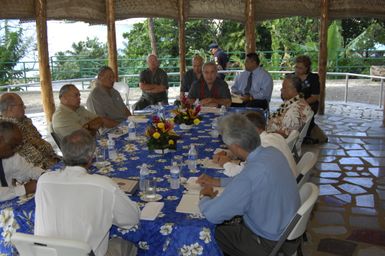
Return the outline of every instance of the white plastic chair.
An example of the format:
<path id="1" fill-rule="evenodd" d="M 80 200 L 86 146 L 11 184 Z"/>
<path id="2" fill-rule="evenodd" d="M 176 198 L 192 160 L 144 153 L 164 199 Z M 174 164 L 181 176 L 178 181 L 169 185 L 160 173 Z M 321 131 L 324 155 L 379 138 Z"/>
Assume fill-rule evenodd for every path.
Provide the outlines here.
<path id="1" fill-rule="evenodd" d="M 299 157 L 301 157 L 302 153 L 301 149 L 302 143 L 304 139 L 305 138 L 309 127 L 314 113 L 311 113 L 308 117 L 308 118 L 305 123 L 299 134 L 298 138 L 295 145 L 294 152 L 295 156 L 298 160 Z"/>
<path id="2" fill-rule="evenodd" d="M 301 158 L 299 162 L 297 164 L 297 170 L 299 174 L 298 175 L 296 179 L 297 180 L 298 188 L 301 188 L 302 185 L 309 180 L 310 172 L 310 171 L 314 166 L 316 163 L 318 159 L 318 155 L 313 152 L 306 152 Z"/>
<path id="3" fill-rule="evenodd" d="M 11 241 L 18 251 L 20 256 L 69 256 L 67 255 L 76 256 L 94 256 L 93 252 L 88 244 L 84 242 L 64 239 L 53 238 L 49 237 L 37 236 L 29 234 L 25 234 L 16 232 L 11 236 Z"/>
<path id="4" fill-rule="evenodd" d="M 300 133 L 296 130 L 292 130 L 286 139 L 285 139 L 287 144 L 289 148 L 292 152 L 297 141 L 299 134 Z"/>
<path id="5" fill-rule="evenodd" d="M 281 237 L 269 255 L 270 256 L 280 255 L 278 253 L 281 247 L 286 240 L 293 240 L 301 237 L 305 233 L 307 224 L 310 217 L 310 214 L 319 195 L 319 190 L 317 186 L 312 183 L 306 183 L 300 188 L 300 192 L 299 190 L 301 201 L 301 205 L 296 214 L 290 222 L 283 233 Z M 302 254 L 301 247 L 301 242 L 297 250 L 297 252 L 293 255 L 297 255 L 297 253 Z"/>

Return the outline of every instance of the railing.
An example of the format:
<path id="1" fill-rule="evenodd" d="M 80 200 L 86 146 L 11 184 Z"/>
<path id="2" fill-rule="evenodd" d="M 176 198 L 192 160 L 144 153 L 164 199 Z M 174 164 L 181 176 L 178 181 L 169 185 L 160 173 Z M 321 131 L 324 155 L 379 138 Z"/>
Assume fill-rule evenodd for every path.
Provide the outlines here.
<path id="1" fill-rule="evenodd" d="M 339 72 L 327 72 L 327 76 L 341 76 L 345 77 L 345 83 L 344 102 L 346 103 L 348 102 L 349 86 L 349 77 L 361 77 L 371 79 L 376 79 L 380 80 L 380 85 L 378 103 L 379 108 L 383 107 L 384 85 L 385 76 L 377 76 L 360 74 Z M 82 90 L 86 91 L 91 88 L 85 88 L 85 84 L 91 84 L 94 79 L 96 78 L 92 77 L 93 78 L 86 78 L 70 79 L 64 80 L 52 81 L 53 86 L 58 84 L 61 85 L 68 83 L 81 83 Z M 41 83 L 30 83 L 26 84 L 16 84 L 12 85 L 0 86 L 0 88 L 5 88 L 9 91 L 14 88 L 21 87 L 25 87 L 27 91 L 29 87 L 39 87 Z M 126 83 L 129 78 L 139 78 L 139 74 L 133 74 L 129 75 L 123 75 L 119 77 Z M 236 75 L 237 74 L 244 70 L 225 70 L 218 72 L 228 74 L 232 73 Z M 294 71 L 269 71 L 269 73 L 274 74 L 284 74 L 291 73 Z M 179 76 L 179 72 L 170 72 L 166 74 L 171 77 L 176 76 L 180 77 Z M 134 88 L 139 86 L 128 86 Z M 177 83 L 179 87 L 179 80 Z"/>

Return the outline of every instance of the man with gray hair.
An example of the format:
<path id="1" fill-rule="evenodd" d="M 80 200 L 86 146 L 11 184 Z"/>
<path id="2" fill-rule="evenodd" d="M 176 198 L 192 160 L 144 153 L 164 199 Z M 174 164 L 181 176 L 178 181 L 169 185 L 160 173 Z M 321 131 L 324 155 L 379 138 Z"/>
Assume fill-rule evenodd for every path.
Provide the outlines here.
<path id="1" fill-rule="evenodd" d="M 99 70 L 96 82 L 96 86 L 90 93 L 87 99 L 87 109 L 99 116 L 103 116 L 108 117 L 120 123 L 127 119 L 131 114 L 124 102 L 120 94 L 117 90 L 113 88 L 115 80 L 115 75 L 112 69 L 108 66 L 104 66 Z"/>
<path id="2" fill-rule="evenodd" d="M 287 74 L 284 79 L 282 84 L 281 93 L 281 97 L 284 101 L 278 109 L 274 113 L 270 114 L 266 131 L 270 133 L 274 132 L 281 134 L 285 138 L 289 135 L 292 130 L 297 130 L 300 132 L 302 128 L 305 124 L 309 117 L 313 115 L 313 111 L 311 109 L 309 105 L 300 93 L 302 86 L 301 80 L 297 77 L 291 74 Z"/>
<path id="3" fill-rule="evenodd" d="M 154 53 L 147 56 L 147 62 L 148 68 L 140 73 L 140 79 L 139 86 L 142 91 L 142 96 L 136 104 L 135 102 L 134 110 L 140 110 L 150 105 L 158 104 L 159 102 L 164 105 L 168 105 L 168 78 L 167 74 L 163 69 L 159 68 L 159 62 L 157 57 Z"/>
<path id="4" fill-rule="evenodd" d="M 139 223 L 139 209 L 136 203 L 132 202 L 126 194 L 108 177 L 87 173 L 87 169 L 91 164 L 95 147 L 95 140 L 86 130 L 81 129 L 65 137 L 62 142 L 63 159 L 66 166 L 64 170 L 43 174 L 38 182 L 35 199 L 36 204 L 35 223 L 34 235 L 49 236 L 77 240 L 87 242 L 92 249 L 96 256 L 113 255 L 119 255 L 136 249 L 133 245 L 120 239 L 116 241 L 111 240 L 109 245 L 109 231 L 112 225 L 127 229 Z M 112 251 L 121 248 L 121 252 Z"/>
<path id="5" fill-rule="evenodd" d="M 217 77 L 217 67 L 215 63 L 211 62 L 208 62 L 203 65 L 202 69 L 203 73 L 203 80 L 199 80 L 194 82 L 191 86 L 188 96 L 189 101 L 192 103 L 198 98 L 203 106 L 215 107 L 223 105 L 227 107 L 231 106 L 231 96 L 229 88 L 227 83 L 223 80 Z"/>
<path id="6" fill-rule="evenodd" d="M 244 116 L 240 114 L 227 115 L 219 121 L 219 129 L 224 142 L 233 154 L 242 160 L 246 161 L 243 171 L 234 178 L 223 178 L 219 179 L 204 175 L 198 177 L 198 183 L 205 187 L 201 190 L 201 198 L 199 205 L 201 211 L 209 221 L 215 224 L 220 224 L 237 216 L 243 216 L 243 222 L 227 225 L 218 225 L 215 234 L 215 238 L 225 255 L 239 256 L 256 255 L 268 255 L 276 244 L 286 227 L 300 206 L 300 197 L 295 179 L 291 173 L 290 167 L 284 156 L 276 149 L 272 147 L 260 147 L 260 139 L 255 130 L 255 126 Z M 286 255 L 291 255 L 297 247 L 298 241 L 293 242 L 285 242 L 282 248 Z M 218 197 L 212 186 L 225 186 L 225 190 Z"/>

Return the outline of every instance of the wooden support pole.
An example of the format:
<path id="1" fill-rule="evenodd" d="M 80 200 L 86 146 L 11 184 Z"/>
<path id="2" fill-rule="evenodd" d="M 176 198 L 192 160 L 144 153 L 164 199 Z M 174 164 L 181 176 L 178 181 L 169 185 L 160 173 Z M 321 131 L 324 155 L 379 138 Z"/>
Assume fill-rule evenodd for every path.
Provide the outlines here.
<path id="1" fill-rule="evenodd" d="M 325 93 L 326 83 L 327 61 L 327 56 L 328 52 L 327 45 L 327 37 L 329 17 L 329 0 L 321 0 L 321 11 L 320 34 L 319 58 L 318 67 L 318 71 L 320 82 L 320 102 L 318 112 L 318 114 L 323 115 L 325 111 Z"/>
<path id="2" fill-rule="evenodd" d="M 247 54 L 248 53 L 255 52 L 256 50 L 256 21 L 256 4 L 255 0 L 246 0 L 245 9 L 245 18 L 246 16 L 245 24 L 245 30 L 246 44 L 245 48 Z"/>
<path id="3" fill-rule="evenodd" d="M 106 16 L 107 20 L 106 20 L 108 32 L 107 38 L 108 36 L 108 63 L 109 67 L 111 67 L 114 72 L 115 76 L 115 80 L 118 81 L 118 77 L 119 75 L 118 71 L 117 54 L 116 38 L 115 21 L 115 4 L 114 0 L 106 0 Z"/>
<path id="4" fill-rule="evenodd" d="M 181 82 L 183 78 L 186 71 L 186 55 L 185 34 L 185 23 L 186 19 L 185 12 L 185 0 L 178 0 L 178 18 L 179 46 L 179 56 L 180 76 L 180 80 Z"/>
<path id="5" fill-rule="evenodd" d="M 49 64 L 48 39 L 47 41 L 47 0 L 35 0 L 34 2 L 36 21 L 37 42 L 39 59 L 39 74 L 40 78 L 41 94 L 44 112 L 45 112 L 47 122 L 51 124 L 52 116 L 55 111 L 55 107 L 53 94 L 52 87 L 51 74 Z"/>

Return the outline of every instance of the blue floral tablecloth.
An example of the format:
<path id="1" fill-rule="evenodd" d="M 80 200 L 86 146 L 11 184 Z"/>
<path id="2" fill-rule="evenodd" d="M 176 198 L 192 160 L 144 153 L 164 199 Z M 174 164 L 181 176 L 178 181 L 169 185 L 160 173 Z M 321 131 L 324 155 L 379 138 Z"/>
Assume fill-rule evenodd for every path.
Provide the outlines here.
<path id="1" fill-rule="evenodd" d="M 139 169 L 142 163 L 146 163 L 152 176 L 157 178 L 158 183 L 157 193 L 163 196 L 164 208 L 155 221 L 140 221 L 140 224 L 128 230 L 121 229 L 115 226 L 111 228 L 110 236 L 117 236 L 134 242 L 138 247 L 138 255 L 223 255 L 215 241 L 214 234 L 215 225 L 208 222 L 204 217 L 199 215 L 179 213 L 175 211 L 184 191 L 183 185 L 180 189 L 170 189 L 169 181 L 171 161 L 175 155 L 182 155 L 186 161 L 191 142 L 196 145 L 199 159 L 212 156 L 214 149 L 224 146 L 219 138 L 212 138 L 211 133 L 212 120 L 217 114 L 202 114 L 203 119 L 200 124 L 187 131 L 182 131 L 176 126 L 175 130 L 181 137 L 177 142 L 177 151 L 161 154 L 157 154 L 147 150 L 146 140 L 144 136 L 145 124 L 137 124 L 138 139 L 134 141 L 129 141 L 126 131 L 127 123 L 122 123 L 115 131 L 111 129 L 110 133 L 124 132 L 120 137 L 116 138 L 117 158 L 109 165 L 101 168 L 91 167 L 90 172 L 113 177 L 139 179 Z M 17 198 L 0 204 L 0 230 L 1 234 L 0 255 L 12 255 L 12 247 L 10 243 L 10 238 L 13 232 L 33 233 L 35 201 L 34 196 Z M 204 172 L 215 177 L 224 175 L 215 169 L 206 169 L 201 166 L 198 167 L 198 171 L 194 173 L 190 172 L 185 165 L 182 169 L 183 177 L 198 176 Z M 141 201 L 138 192 L 130 198 L 138 203 L 142 209 L 146 202 Z M 107 133 L 98 139 L 98 147 L 104 147 L 107 142 Z M 59 170 L 64 166 L 60 163 L 53 170 Z"/>

